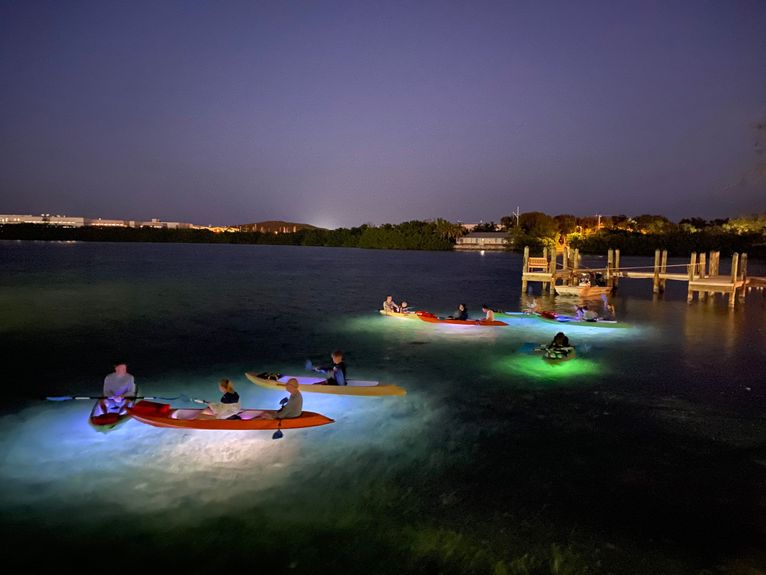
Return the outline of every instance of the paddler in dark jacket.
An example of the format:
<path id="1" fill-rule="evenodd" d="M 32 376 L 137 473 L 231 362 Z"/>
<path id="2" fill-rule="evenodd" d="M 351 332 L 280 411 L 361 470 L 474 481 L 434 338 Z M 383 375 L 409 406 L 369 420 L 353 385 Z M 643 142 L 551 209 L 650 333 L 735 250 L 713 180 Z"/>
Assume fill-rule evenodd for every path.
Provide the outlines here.
<path id="1" fill-rule="evenodd" d="M 347 370 L 345 362 L 343 360 L 343 352 L 339 350 L 336 350 L 331 353 L 332 364 L 314 369 L 320 371 L 328 375 L 326 385 L 347 385 Z"/>
<path id="2" fill-rule="evenodd" d="M 462 303 L 458 305 L 458 309 L 451 315 L 446 319 L 468 320 L 468 313 L 466 305 Z"/>

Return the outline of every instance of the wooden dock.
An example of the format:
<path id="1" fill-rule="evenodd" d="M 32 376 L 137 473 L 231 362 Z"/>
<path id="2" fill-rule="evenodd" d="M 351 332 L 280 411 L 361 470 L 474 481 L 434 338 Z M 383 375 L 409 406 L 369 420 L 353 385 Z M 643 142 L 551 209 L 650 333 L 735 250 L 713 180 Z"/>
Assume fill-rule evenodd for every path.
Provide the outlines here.
<path id="1" fill-rule="evenodd" d="M 667 281 L 687 281 L 687 302 L 693 301 L 695 293 L 701 301 L 718 293 L 727 296 L 729 308 L 734 306 L 737 299 L 743 300 L 746 292 L 754 288 L 761 290 L 766 286 L 766 277 L 747 277 L 747 254 L 733 253 L 730 274 L 720 274 L 720 250 L 708 253 L 692 253 L 688 264 L 668 265 L 668 250 L 655 250 L 654 266 L 620 267 L 620 250 L 608 250 L 606 268 L 596 269 L 582 268 L 580 251 L 571 252 L 568 248 L 562 251 L 562 260 L 560 268 L 556 251 L 544 249 L 541 257 L 530 257 L 529 247 L 525 247 L 522 271 L 522 292 L 526 292 L 528 282 L 541 282 L 543 291 L 553 292 L 556 285 L 572 285 L 580 272 L 601 273 L 609 287 L 616 287 L 621 279 L 651 279 L 654 293 L 664 292 Z"/>

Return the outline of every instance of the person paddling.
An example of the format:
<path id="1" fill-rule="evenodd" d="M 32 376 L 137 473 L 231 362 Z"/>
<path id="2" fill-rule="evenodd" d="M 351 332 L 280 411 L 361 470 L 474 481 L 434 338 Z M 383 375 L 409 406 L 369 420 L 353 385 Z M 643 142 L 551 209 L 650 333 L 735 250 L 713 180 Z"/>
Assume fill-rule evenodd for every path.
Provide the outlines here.
<path id="1" fill-rule="evenodd" d="M 394 302 L 391 295 L 387 295 L 386 299 L 383 303 L 383 307 L 382 308 L 385 313 L 397 313 L 400 311 L 400 307 Z"/>
<path id="2" fill-rule="evenodd" d="M 446 319 L 468 320 L 468 311 L 466 306 L 464 303 L 460 303 L 456 311 Z"/>
<path id="3" fill-rule="evenodd" d="M 302 413 L 303 400 L 302 395 L 299 390 L 299 384 L 297 378 L 290 378 L 286 384 L 286 390 L 290 393 L 290 397 L 282 399 L 283 406 L 278 410 L 274 410 L 264 411 L 254 419 L 284 419 L 300 417 Z"/>
<path id="4" fill-rule="evenodd" d="M 336 350 L 331 353 L 332 364 L 316 368 L 313 370 L 324 373 L 328 376 L 326 383 L 328 385 L 347 385 L 347 368 L 345 363 L 343 360 L 343 352 L 339 350 Z"/>
<path id="5" fill-rule="evenodd" d="M 200 415 L 214 416 L 217 419 L 223 419 L 234 418 L 241 411 L 240 398 L 231 381 L 224 378 L 219 381 L 219 389 L 223 395 L 219 402 L 210 402 L 207 407 L 200 412 Z"/>
<path id="6" fill-rule="evenodd" d="M 135 397 L 136 393 L 136 387 L 133 375 L 127 372 L 127 365 L 123 362 L 119 362 L 114 365 L 114 372 L 107 375 L 104 380 L 103 389 L 103 393 L 104 399 L 99 402 L 100 409 L 94 411 L 101 411 L 93 414 L 97 416 L 109 413 L 124 413 L 130 398 Z"/>

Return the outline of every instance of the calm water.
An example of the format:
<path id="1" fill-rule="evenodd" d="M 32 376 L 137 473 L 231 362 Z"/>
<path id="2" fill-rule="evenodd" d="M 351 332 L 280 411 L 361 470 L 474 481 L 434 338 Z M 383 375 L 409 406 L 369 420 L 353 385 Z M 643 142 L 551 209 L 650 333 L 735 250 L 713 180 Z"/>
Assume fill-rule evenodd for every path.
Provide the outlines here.
<path id="1" fill-rule="evenodd" d="M 49 558 L 76 566 L 98 563 L 134 570 L 136 561 L 193 572 L 238 570 L 301 573 L 743 573 L 766 568 L 766 377 L 766 297 L 755 291 L 732 312 L 722 300 L 686 305 L 684 284 L 672 285 L 661 299 L 653 299 L 649 280 L 624 280 L 612 302 L 630 329 L 569 328 L 565 331 L 581 353 L 576 360 L 553 367 L 527 351 L 529 344 L 550 341 L 557 326 L 525 319 L 505 328 L 458 328 L 384 318 L 376 312 L 387 293 L 435 313 L 449 313 L 462 300 L 477 317 L 482 303 L 513 311 L 521 307 L 519 255 L 372 251 L 297 247 L 7 242 L 0 244 L 0 337 L 5 398 L 0 419 L 0 508 L 7 567 L 25 572 Z M 45 403 L 42 396 L 74 393 L 95 395 L 115 359 L 124 359 L 145 394 L 217 397 L 217 379 L 231 377 L 247 406 L 274 408 L 283 394 L 255 387 L 242 376 L 247 369 L 302 373 L 306 358 L 323 362 L 333 348 L 342 348 L 353 376 L 397 383 L 408 389 L 404 398 L 343 398 L 304 394 L 304 406 L 337 419 L 333 426 L 288 432 L 277 442 L 267 433 L 162 430 L 131 421 L 105 435 L 87 426 L 90 402 Z M 543 297 L 544 306 L 570 312 L 572 303 Z M 649 258 L 623 258 L 623 266 L 650 264 Z"/>

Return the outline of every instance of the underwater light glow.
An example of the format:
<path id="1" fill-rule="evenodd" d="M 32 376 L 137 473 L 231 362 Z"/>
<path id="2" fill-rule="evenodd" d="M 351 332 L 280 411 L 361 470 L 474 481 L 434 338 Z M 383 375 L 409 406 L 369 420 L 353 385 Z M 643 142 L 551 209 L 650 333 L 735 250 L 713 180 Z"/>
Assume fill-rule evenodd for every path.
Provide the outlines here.
<path id="1" fill-rule="evenodd" d="M 539 355 L 528 355 L 524 354 L 506 357 L 496 362 L 496 369 L 504 373 L 534 378 L 538 380 L 560 381 L 579 376 L 602 375 L 608 373 L 608 368 L 590 359 L 580 357 L 570 360 L 557 363 L 546 361 Z"/>

